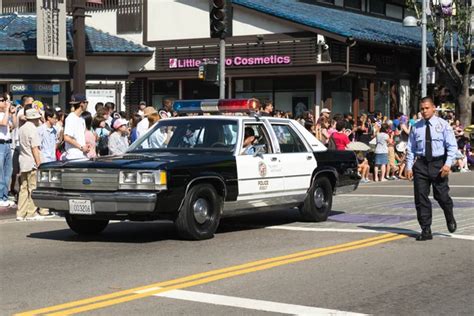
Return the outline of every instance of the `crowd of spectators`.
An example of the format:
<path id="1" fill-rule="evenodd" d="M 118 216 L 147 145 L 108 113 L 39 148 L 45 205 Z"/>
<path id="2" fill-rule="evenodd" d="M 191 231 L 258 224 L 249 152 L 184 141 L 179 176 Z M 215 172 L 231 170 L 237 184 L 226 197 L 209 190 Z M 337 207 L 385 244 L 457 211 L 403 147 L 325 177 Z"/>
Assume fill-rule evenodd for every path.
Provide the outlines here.
<path id="1" fill-rule="evenodd" d="M 160 120 L 174 116 L 171 99 L 164 99 L 161 109 L 148 105 L 143 101 L 139 103 L 137 111 L 128 116 L 123 112 L 116 111 L 114 102 L 98 103 L 94 105 L 95 115 L 86 110 L 91 108 L 84 95 L 74 95 L 70 103 L 70 113 L 66 114 L 61 108 L 54 108 L 35 100 L 30 96 L 24 95 L 18 105 L 11 102 L 9 94 L 5 93 L 0 99 L 0 207 L 13 207 L 18 200 L 17 220 L 39 220 L 49 216 L 48 210 L 36 209 L 31 198 L 31 193 L 36 187 L 36 171 L 39 164 L 60 160 L 95 158 L 99 156 L 123 154 L 133 142 L 142 136 Z M 331 150 L 355 150 L 359 164 L 359 171 L 363 182 L 405 179 L 406 145 L 411 126 L 420 118 L 415 114 L 411 119 L 399 112 L 391 119 L 383 116 L 380 112 L 364 114 L 354 118 L 351 113 L 335 114 L 325 107 L 317 118 L 311 111 L 303 111 L 296 117 L 292 117 L 292 113 L 275 110 L 271 100 L 261 102 L 260 115 L 295 119 Z M 458 141 L 459 149 L 453 169 L 465 172 L 474 163 L 469 141 L 464 137 L 463 126 L 450 112 L 446 119 L 450 121 Z M 16 190 L 18 180 L 20 190 Z M 363 147 L 354 145 L 362 143 Z"/>

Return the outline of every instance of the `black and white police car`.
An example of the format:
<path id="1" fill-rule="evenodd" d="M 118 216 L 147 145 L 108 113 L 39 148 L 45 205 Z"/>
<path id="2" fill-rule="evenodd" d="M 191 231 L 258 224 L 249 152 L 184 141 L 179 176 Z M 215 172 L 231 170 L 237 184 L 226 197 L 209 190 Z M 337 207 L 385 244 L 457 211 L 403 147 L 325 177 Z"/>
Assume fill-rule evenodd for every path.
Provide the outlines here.
<path id="1" fill-rule="evenodd" d="M 330 213 L 333 194 L 355 190 L 359 182 L 356 155 L 350 151 L 330 151 L 295 120 L 243 115 L 256 109 L 257 101 L 253 99 L 231 100 L 197 100 L 175 101 L 174 108 L 178 113 L 206 114 L 162 119 L 130 147 L 125 154 L 118 156 L 107 156 L 89 160 L 75 160 L 42 164 L 38 172 L 38 184 L 32 195 L 35 204 L 40 207 L 63 213 L 70 228 L 78 234 L 94 234 L 103 231 L 111 220 L 149 221 L 162 219 L 173 220 L 181 237 L 187 239 L 198 240 L 212 238 L 222 217 L 241 212 L 255 212 L 259 210 L 298 207 L 303 218 L 308 221 L 325 221 Z M 220 115 L 205 115 L 216 112 Z"/>

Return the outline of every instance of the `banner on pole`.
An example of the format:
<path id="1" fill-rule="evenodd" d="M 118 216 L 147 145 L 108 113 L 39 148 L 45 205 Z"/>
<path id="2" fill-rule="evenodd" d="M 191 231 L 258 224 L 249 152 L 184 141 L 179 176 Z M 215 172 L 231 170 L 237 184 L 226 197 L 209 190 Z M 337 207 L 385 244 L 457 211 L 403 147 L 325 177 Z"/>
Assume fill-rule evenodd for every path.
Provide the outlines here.
<path id="1" fill-rule="evenodd" d="M 37 58 L 40 59 L 58 61 L 67 61 L 66 30 L 66 0 L 36 0 L 37 24 Z"/>

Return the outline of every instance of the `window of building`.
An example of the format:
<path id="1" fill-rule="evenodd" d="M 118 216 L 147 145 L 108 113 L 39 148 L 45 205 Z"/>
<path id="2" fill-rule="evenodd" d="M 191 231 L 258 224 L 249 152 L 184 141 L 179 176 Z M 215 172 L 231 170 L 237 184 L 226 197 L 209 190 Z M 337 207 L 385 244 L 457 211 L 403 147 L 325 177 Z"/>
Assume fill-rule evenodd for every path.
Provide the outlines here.
<path id="1" fill-rule="evenodd" d="M 344 7 L 354 9 L 361 10 L 361 5 L 362 1 L 360 0 L 344 0 Z"/>
<path id="2" fill-rule="evenodd" d="M 401 6 L 389 4 L 386 4 L 386 16 L 389 17 L 397 19 L 403 19 L 403 7 Z"/>
<path id="3" fill-rule="evenodd" d="M 142 27 L 143 0 L 137 0 L 133 1 L 127 0 L 122 0 L 118 2 L 117 15 L 117 34 L 126 34 L 141 33 L 143 28 Z"/>
<path id="4" fill-rule="evenodd" d="M 385 1 L 381 0 L 369 0 L 369 9 L 370 13 L 381 14 L 385 15 Z"/>

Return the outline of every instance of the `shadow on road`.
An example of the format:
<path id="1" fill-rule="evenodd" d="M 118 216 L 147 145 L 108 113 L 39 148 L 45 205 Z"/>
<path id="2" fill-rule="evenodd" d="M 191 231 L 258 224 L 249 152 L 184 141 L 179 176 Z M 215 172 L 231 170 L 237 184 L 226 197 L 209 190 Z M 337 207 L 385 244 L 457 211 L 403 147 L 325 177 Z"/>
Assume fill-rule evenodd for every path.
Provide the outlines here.
<path id="1" fill-rule="evenodd" d="M 103 242 L 126 243 L 146 243 L 167 240 L 180 240 L 172 222 L 166 221 L 156 221 L 154 222 L 128 222 L 110 223 L 107 227 L 101 234 L 89 236 L 80 236 L 69 229 L 65 229 L 37 232 L 29 234 L 27 238 L 44 239 L 71 242 Z M 217 235 L 242 231 L 247 231 L 257 229 L 262 229 L 266 227 L 290 224 L 292 223 L 301 222 L 301 217 L 297 209 L 286 209 L 269 212 L 262 212 L 223 218 L 216 233 Z M 341 214 L 344 212 L 332 211 L 329 216 Z"/>
<path id="2" fill-rule="evenodd" d="M 401 234 L 406 235 L 409 237 L 414 238 L 419 234 L 419 231 L 416 231 L 409 229 L 395 227 L 383 226 L 368 226 L 360 225 L 357 227 L 365 229 L 380 232 L 385 232 Z"/>

